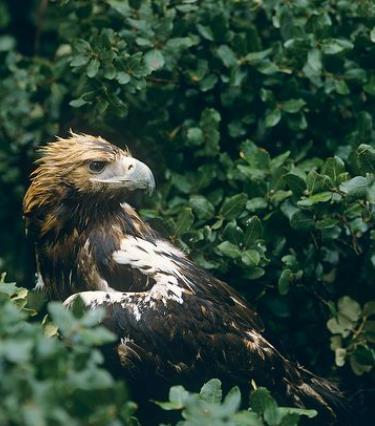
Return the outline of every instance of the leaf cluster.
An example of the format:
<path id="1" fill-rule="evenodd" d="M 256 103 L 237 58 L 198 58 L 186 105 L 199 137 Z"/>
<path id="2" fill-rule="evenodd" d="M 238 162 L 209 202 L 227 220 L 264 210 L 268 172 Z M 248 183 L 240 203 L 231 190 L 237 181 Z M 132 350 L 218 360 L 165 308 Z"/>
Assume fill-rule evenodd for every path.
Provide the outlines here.
<path id="1" fill-rule="evenodd" d="M 55 302 L 48 305 L 50 320 L 32 321 L 30 315 L 37 312 L 28 306 L 28 290 L 8 283 L 0 283 L 0 424 L 38 426 L 51 425 L 110 425 L 137 424 L 133 417 L 136 406 L 128 398 L 124 384 L 114 380 L 107 370 L 103 369 L 103 356 L 97 348 L 106 343 L 113 342 L 114 336 L 106 329 L 98 325 L 103 312 L 98 310 L 77 317 L 60 304 Z"/>
<path id="2" fill-rule="evenodd" d="M 212 379 L 204 384 L 199 393 L 194 393 L 188 392 L 183 386 L 177 386 L 171 387 L 169 394 L 169 401 L 165 402 L 156 402 L 163 410 L 179 410 L 183 419 L 176 424 L 180 426 L 193 426 L 198 425 L 209 426 L 214 424 L 218 426 L 278 426 L 297 426 L 302 417 L 313 418 L 318 414 L 315 410 L 302 409 L 283 407 L 279 407 L 267 389 L 261 387 L 252 391 L 249 403 L 250 407 L 247 410 L 241 409 L 241 393 L 238 387 L 233 387 L 223 398 L 223 394 L 220 380 L 216 379 Z"/>

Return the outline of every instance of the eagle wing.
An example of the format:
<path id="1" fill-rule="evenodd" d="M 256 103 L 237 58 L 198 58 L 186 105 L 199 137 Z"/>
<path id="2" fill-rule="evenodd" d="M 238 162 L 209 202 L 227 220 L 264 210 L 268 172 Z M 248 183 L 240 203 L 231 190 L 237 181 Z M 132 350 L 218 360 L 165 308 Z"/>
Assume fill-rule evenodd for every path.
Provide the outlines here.
<path id="1" fill-rule="evenodd" d="M 108 291 L 78 292 L 86 305 L 93 309 L 100 306 L 105 308 L 106 314 L 103 323 L 119 337 L 114 354 L 120 361 L 122 374 L 144 392 L 150 382 L 170 384 L 183 384 L 192 387 L 215 376 L 227 384 L 239 384 L 248 387 L 249 381 L 253 379 L 259 385 L 272 388 L 279 400 L 296 406 L 315 405 L 331 411 L 329 406 L 321 395 L 327 395 L 327 399 L 338 392 L 335 388 L 288 361 L 262 335 L 263 327 L 256 314 L 238 294 L 228 286 L 197 266 L 179 250 L 165 240 L 157 238 L 142 238 L 126 234 L 110 255 L 112 264 L 107 269 L 113 273 L 104 277 L 111 287 L 114 270 L 117 284 L 124 280 L 123 288 L 128 288 L 129 272 L 143 278 L 143 291 L 115 291 L 109 287 Z M 66 302 L 68 306 L 78 294 L 70 297 Z"/>
<path id="2" fill-rule="evenodd" d="M 186 294 L 182 301 L 175 293 L 167 299 L 159 293 L 160 289 L 154 290 L 154 294 L 150 292 L 136 292 L 132 293 L 96 291 L 78 293 L 84 302 L 90 309 L 105 308 L 106 314 L 102 323 L 119 337 L 116 351 L 127 379 L 147 382 L 153 375 L 170 383 L 181 383 L 193 385 L 217 376 L 227 383 L 248 383 L 252 377 L 258 383 L 274 384 L 276 378 L 272 372 L 275 362 L 272 358 L 280 357 L 276 350 L 254 329 L 246 319 L 239 321 L 239 314 L 235 301 L 232 305 L 220 304 L 196 294 Z M 74 295 L 65 302 L 69 305 L 77 295 Z"/>
<path id="3" fill-rule="evenodd" d="M 183 299 L 193 296 L 212 303 L 213 309 L 227 309 L 233 319 L 246 326 L 262 332 L 264 328 L 263 324 L 255 310 L 251 308 L 248 304 L 235 290 L 225 283 L 217 279 L 209 273 L 198 266 L 182 252 L 165 239 L 157 238 L 148 239 L 131 236 L 125 236 L 109 257 L 107 253 L 103 256 L 95 256 L 96 263 L 103 278 L 108 284 L 110 288 L 121 291 L 134 292 L 145 291 L 152 292 L 159 288 L 173 293 L 174 289 L 183 293 Z M 110 256 L 111 262 L 107 261 Z"/>

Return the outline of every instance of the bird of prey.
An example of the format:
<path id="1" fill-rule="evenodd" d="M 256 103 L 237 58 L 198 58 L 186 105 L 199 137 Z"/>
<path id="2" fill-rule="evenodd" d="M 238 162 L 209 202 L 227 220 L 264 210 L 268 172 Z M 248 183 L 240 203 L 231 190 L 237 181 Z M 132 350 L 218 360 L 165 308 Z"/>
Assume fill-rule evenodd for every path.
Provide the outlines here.
<path id="1" fill-rule="evenodd" d="M 334 418 L 335 405 L 340 399 L 340 393 L 334 385 L 288 360 L 263 336 L 263 326 L 256 313 L 236 291 L 197 265 L 179 249 L 152 229 L 127 202 L 132 191 L 141 190 L 152 192 L 156 186 L 153 174 L 145 164 L 100 137 L 72 133 L 67 139 L 59 138 L 41 149 L 41 156 L 32 175 L 32 182 L 24 198 L 24 213 L 28 235 L 34 243 L 38 278 L 37 287 L 43 289 L 50 299 L 63 300 L 68 307 L 78 295 L 89 308 L 104 307 L 106 312 L 104 324 L 118 336 L 118 341 L 112 348 L 112 354 L 126 379 L 145 391 L 153 383 L 158 390 L 162 385 L 182 384 L 193 387 L 215 376 L 225 383 L 249 386 L 251 379 L 259 386 L 267 386 L 280 401 L 299 407 L 315 408 Z"/>

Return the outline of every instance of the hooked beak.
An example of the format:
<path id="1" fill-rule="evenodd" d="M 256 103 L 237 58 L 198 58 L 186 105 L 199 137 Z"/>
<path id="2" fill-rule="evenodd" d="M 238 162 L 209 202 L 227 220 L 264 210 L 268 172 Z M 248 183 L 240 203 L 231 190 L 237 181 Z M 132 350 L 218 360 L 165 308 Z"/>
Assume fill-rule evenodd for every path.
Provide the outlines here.
<path id="1" fill-rule="evenodd" d="M 147 165 L 132 157 L 124 157 L 107 167 L 105 171 L 96 177 L 91 179 L 94 182 L 106 183 L 125 188 L 130 191 L 139 190 L 137 189 L 144 190 L 151 195 L 155 189 L 155 180 L 153 174 Z"/>

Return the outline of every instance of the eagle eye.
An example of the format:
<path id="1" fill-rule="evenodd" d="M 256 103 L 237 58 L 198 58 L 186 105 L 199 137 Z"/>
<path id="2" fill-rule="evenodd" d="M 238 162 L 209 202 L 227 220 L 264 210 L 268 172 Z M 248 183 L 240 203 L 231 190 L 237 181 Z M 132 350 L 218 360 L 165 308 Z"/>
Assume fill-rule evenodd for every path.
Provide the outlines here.
<path id="1" fill-rule="evenodd" d="M 101 161 L 91 161 L 89 164 L 89 170 L 93 173 L 101 173 L 103 170 L 105 166 L 105 162 Z"/>

